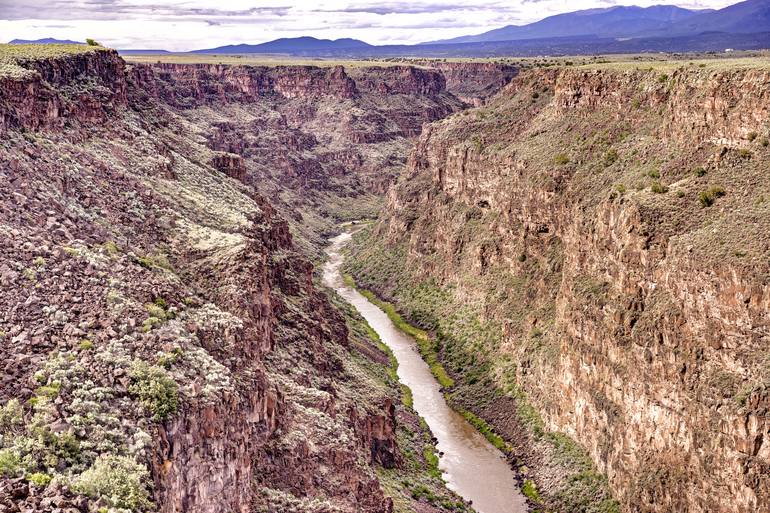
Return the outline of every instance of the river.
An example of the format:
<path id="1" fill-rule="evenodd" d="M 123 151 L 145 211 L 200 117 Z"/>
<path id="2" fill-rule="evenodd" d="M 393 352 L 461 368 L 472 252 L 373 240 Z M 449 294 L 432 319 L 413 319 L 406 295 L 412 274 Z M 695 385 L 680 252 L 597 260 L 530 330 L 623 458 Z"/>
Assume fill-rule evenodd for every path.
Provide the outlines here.
<path id="1" fill-rule="evenodd" d="M 340 251 L 351 239 L 351 233 L 344 233 L 332 239 L 327 251 L 329 258 L 323 269 L 324 284 L 334 289 L 346 300 L 353 305 L 377 333 L 381 339 L 393 352 L 398 362 L 398 378 L 412 390 L 415 410 L 424 418 L 438 442 L 437 449 L 444 454 L 439 458 L 439 465 L 449 488 L 465 499 L 472 501 L 473 507 L 480 513 L 523 513 L 527 511 L 526 500 L 520 492 L 513 472 L 502 453 L 492 445 L 471 425 L 463 417 L 448 406 L 437 382 L 418 352 L 415 341 L 396 327 L 383 311 L 353 288 L 345 285 L 340 270 L 343 259 Z"/>

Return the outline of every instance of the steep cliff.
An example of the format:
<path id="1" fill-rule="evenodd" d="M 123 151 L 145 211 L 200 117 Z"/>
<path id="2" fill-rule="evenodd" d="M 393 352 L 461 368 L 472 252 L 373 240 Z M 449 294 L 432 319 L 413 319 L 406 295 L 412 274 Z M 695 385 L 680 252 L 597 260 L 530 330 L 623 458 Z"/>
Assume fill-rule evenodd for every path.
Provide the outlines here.
<path id="1" fill-rule="evenodd" d="M 295 248 L 287 223 L 247 178 L 248 165 L 241 156 L 212 149 L 207 132 L 177 111 L 179 98 L 198 98 L 197 94 L 168 96 L 164 88 L 190 91 L 197 82 L 156 81 L 149 69 L 128 69 L 114 51 L 97 48 L 1 47 L 0 90 L 0 284 L 0 355 L 4 364 L 0 392 L 0 508 L 4 511 L 96 511 L 102 508 L 165 512 L 334 511 L 376 512 L 465 510 L 465 506 L 443 484 L 430 457 L 433 443 L 410 409 L 404 406 L 388 357 L 352 311 L 341 312 L 314 284 L 312 266 Z M 303 71 L 271 72 L 271 94 L 310 95 L 315 87 L 345 96 L 351 82 L 335 69 L 307 80 Z M 421 500 L 389 473 L 395 469 L 432 493 L 433 505 Z"/>
<path id="2" fill-rule="evenodd" d="M 459 384 L 450 392 L 454 402 L 480 415 L 518 448 L 524 474 L 535 485 L 546 508 L 564 511 L 613 511 L 600 471 L 626 512 L 749 512 L 770 510 L 770 359 L 770 242 L 767 229 L 770 225 L 769 70 L 740 62 L 680 66 L 663 64 L 644 70 L 627 65 L 524 71 L 485 107 L 456 114 L 425 129 L 377 225 L 360 239 L 348 269 L 362 285 L 392 299 L 414 322 L 434 331 L 441 360 Z"/>

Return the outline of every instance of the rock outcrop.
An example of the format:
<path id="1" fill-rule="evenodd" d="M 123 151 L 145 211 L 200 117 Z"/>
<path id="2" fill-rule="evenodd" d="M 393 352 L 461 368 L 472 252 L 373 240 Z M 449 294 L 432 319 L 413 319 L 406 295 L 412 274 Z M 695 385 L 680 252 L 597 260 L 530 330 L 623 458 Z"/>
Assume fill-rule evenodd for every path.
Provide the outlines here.
<path id="1" fill-rule="evenodd" d="M 438 332 L 444 362 L 460 383 L 452 395 L 457 402 L 478 413 L 517 444 L 548 505 L 570 512 L 583 499 L 600 511 L 592 471 L 572 457 L 546 457 L 572 447 L 557 435 L 542 435 L 544 429 L 565 433 L 584 446 L 596 468 L 606 475 L 625 512 L 745 513 L 770 509 L 769 329 L 770 275 L 768 144 L 770 110 L 766 70 L 709 65 L 621 70 L 552 69 L 523 72 L 483 108 L 430 125 L 422 135 L 403 178 L 389 193 L 387 208 L 370 237 L 364 239 L 349 269 L 363 285 L 395 300 L 412 320 Z"/>

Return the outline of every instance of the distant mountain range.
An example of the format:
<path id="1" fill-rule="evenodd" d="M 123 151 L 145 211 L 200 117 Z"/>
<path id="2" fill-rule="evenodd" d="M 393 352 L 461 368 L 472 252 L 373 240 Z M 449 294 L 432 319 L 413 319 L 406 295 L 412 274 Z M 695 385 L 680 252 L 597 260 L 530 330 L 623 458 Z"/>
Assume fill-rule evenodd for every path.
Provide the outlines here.
<path id="1" fill-rule="evenodd" d="M 359 40 L 347 38 L 334 40 L 320 39 L 305 36 L 294 38 L 283 38 L 260 44 L 252 45 L 248 44 L 230 45 L 209 49 L 196 50 L 190 53 L 217 54 L 237 54 L 252 53 L 275 54 L 288 54 L 301 55 L 307 53 L 312 53 L 336 51 L 353 51 L 374 47 L 369 44 Z"/>
<path id="2" fill-rule="evenodd" d="M 616 6 L 607 8 L 583 10 L 551 16 L 537 22 L 521 26 L 511 25 L 485 32 L 481 34 L 431 42 L 422 44 L 454 44 L 579 36 L 603 38 L 641 38 L 683 36 L 692 36 L 706 32 L 720 32 L 742 34 L 770 31 L 770 0 L 748 0 L 719 10 L 692 10 L 670 5 L 658 5 L 645 8 L 634 6 Z"/>
<path id="3" fill-rule="evenodd" d="M 555 15 L 527 25 L 510 25 L 478 34 L 412 45 L 393 45 L 375 46 L 359 40 L 347 38 L 333 40 L 310 37 L 283 38 L 260 44 L 236 44 L 192 51 L 198 54 L 276 54 L 293 56 L 353 58 L 413 56 L 418 57 L 478 57 L 660 52 L 693 52 L 722 51 L 728 48 L 750 50 L 770 48 L 770 0 L 747 0 L 718 10 L 693 10 L 670 5 L 658 5 L 649 7 L 623 6 L 584 10 Z M 118 50 L 123 54 L 163 54 L 166 50 Z M 35 41 L 15 40 L 11 43 L 76 43 L 48 38 Z"/>
<path id="4" fill-rule="evenodd" d="M 42 39 L 32 40 L 16 39 L 9 41 L 9 44 L 84 44 L 86 43 L 70 40 L 62 40 L 51 38 L 44 38 Z"/>

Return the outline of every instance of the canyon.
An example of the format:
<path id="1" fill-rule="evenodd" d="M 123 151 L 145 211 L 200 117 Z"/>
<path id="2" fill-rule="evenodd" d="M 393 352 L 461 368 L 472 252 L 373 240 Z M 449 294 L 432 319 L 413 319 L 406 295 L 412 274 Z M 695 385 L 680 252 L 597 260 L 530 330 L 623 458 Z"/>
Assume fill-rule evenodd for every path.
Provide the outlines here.
<path id="1" fill-rule="evenodd" d="M 355 308 L 320 280 L 324 249 L 343 224 L 367 220 L 346 251 L 343 272 L 427 333 L 426 356 L 448 402 L 506 453 L 532 511 L 595 512 L 751 512 L 770 509 L 770 359 L 770 258 L 769 95 L 770 71 L 757 62 L 604 64 L 523 69 L 494 61 L 429 61 L 307 66 L 127 61 L 101 46 L 22 46 L 0 49 L 0 284 L 0 353 L 4 367 L 0 391 L 0 507 L 3 511 L 378 512 L 472 511 L 472 506 L 445 485 L 435 440 L 397 377 L 395 357 Z"/>

